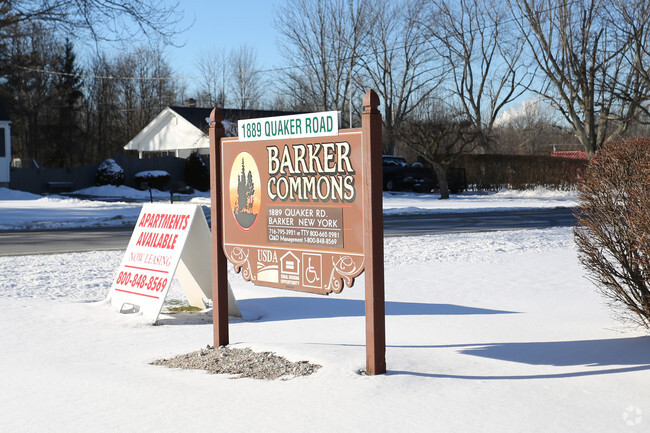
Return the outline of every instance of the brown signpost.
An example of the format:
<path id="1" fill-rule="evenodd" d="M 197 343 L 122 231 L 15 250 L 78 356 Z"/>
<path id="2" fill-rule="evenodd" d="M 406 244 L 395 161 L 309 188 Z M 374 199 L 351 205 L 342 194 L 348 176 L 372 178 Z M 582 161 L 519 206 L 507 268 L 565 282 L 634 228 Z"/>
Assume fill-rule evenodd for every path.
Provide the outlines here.
<path id="1" fill-rule="evenodd" d="M 210 129 L 212 208 L 214 331 L 215 346 L 228 345 L 227 288 L 226 261 L 230 261 L 245 280 L 261 285 L 320 294 L 339 293 L 346 285 L 351 287 L 356 277 L 366 270 L 366 317 L 367 373 L 371 375 L 385 373 L 385 321 L 384 298 L 381 133 L 381 116 L 378 110 L 379 100 L 375 92 L 371 90 L 365 95 L 361 129 L 337 130 L 338 119 L 331 119 L 332 112 L 288 118 L 251 119 L 240 132 L 240 137 L 224 137 L 220 113 L 213 110 Z"/>

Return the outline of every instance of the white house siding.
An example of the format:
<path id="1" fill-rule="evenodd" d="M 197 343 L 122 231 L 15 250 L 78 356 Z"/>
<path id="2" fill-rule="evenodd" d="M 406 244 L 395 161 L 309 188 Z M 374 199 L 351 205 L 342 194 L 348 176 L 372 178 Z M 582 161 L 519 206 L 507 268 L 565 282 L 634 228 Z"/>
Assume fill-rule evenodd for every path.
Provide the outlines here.
<path id="1" fill-rule="evenodd" d="M 170 153 L 178 157 L 183 158 L 189 156 L 192 151 L 197 150 L 204 155 L 209 153 L 209 137 L 170 108 L 166 108 L 135 137 L 125 146 L 125 150 L 137 150 L 141 159 L 144 152 L 163 152 Z"/>

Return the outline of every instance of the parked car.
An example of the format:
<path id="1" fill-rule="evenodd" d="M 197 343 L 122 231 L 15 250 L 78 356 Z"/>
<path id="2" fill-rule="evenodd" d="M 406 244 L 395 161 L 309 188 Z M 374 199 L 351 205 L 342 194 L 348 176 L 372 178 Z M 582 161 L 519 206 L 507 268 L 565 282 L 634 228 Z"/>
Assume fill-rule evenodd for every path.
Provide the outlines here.
<path id="1" fill-rule="evenodd" d="M 436 175 L 431 169 L 425 167 L 420 163 L 416 163 L 409 165 L 403 157 L 392 155 L 383 155 L 383 189 L 388 191 L 399 190 L 412 190 L 418 192 L 431 192 L 439 187 Z M 467 189 L 466 173 L 464 168 L 456 168 L 452 167 L 447 170 L 447 178 L 449 190 L 452 194 L 456 194 Z"/>
<path id="2" fill-rule="evenodd" d="M 388 191 L 409 189 L 419 192 L 431 192 L 436 184 L 435 176 L 432 170 L 419 163 L 409 165 L 403 157 L 392 155 L 383 155 L 383 189 Z"/>

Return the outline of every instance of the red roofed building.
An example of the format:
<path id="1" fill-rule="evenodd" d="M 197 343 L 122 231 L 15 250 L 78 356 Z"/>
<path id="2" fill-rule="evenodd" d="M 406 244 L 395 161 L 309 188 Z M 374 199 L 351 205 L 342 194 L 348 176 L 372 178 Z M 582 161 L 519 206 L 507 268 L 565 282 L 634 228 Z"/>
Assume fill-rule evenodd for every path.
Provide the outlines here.
<path id="1" fill-rule="evenodd" d="M 586 152 L 584 151 L 555 151 L 551 153 L 551 156 L 556 157 L 568 158 L 575 159 L 586 159 Z"/>

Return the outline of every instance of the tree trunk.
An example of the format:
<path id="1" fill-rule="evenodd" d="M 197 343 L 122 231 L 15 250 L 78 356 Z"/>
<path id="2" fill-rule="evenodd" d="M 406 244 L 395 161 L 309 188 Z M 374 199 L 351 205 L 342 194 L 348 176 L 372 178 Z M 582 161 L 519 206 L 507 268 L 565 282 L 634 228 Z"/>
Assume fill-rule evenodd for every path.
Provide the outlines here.
<path id="1" fill-rule="evenodd" d="M 433 164 L 433 166 L 437 179 L 439 187 L 440 195 L 440 199 L 449 199 L 449 191 L 447 177 L 447 166 L 440 164 Z"/>

